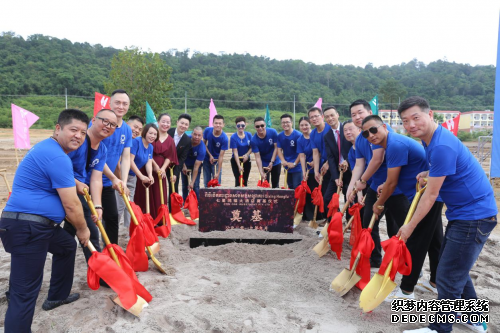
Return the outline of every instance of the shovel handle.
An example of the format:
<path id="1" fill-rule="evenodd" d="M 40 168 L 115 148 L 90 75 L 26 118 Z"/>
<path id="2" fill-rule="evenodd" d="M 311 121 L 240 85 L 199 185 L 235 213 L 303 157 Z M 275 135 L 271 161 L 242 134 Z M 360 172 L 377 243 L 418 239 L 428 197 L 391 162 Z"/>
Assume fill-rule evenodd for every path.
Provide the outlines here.
<path id="1" fill-rule="evenodd" d="M 341 169 L 339 177 L 339 182 L 341 182 L 343 178 L 343 173 L 344 173 Z M 338 186 L 337 189 L 337 194 L 340 195 L 342 188 L 342 186 Z"/>
<path id="2" fill-rule="evenodd" d="M 168 169 L 170 169 L 171 188 L 171 192 L 174 193 L 175 193 L 175 185 L 173 181 L 173 169 L 172 167 Z"/>
<path id="3" fill-rule="evenodd" d="M 294 213 L 294 217 L 297 215 L 298 207 L 300 201 L 300 197 L 297 201 L 296 205 L 295 206 Z"/>
<path id="4" fill-rule="evenodd" d="M 288 168 L 284 168 L 284 188 L 287 189 L 288 189 L 287 179 L 288 175 Z"/>
<path id="5" fill-rule="evenodd" d="M 3 177 L 7 187 L 9 193 L 11 192 L 11 188 L 6 176 L 4 173 L 2 173 L 1 176 Z M 6 169 L 3 169 L 1 170 L 0 171 L 1 172 L 6 172 Z"/>
<path id="6" fill-rule="evenodd" d="M 122 188 L 122 192 L 121 194 L 127 208 L 131 216 L 132 220 L 136 226 L 139 225 L 136 217 L 133 211 L 128 198 Z"/>
<path id="7" fill-rule="evenodd" d="M 87 245 L 87 248 L 92 252 L 96 252 L 96 250 L 92 243 L 89 241 Z"/>

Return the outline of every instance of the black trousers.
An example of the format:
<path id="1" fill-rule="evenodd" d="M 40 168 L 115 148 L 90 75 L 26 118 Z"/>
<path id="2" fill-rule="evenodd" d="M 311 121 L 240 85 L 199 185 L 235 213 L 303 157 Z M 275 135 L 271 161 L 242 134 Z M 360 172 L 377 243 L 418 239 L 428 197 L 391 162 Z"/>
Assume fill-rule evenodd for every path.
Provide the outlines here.
<path id="1" fill-rule="evenodd" d="M 235 187 L 239 187 L 240 185 L 239 179 L 240 175 L 238 164 L 235 160 L 234 156 L 230 159 L 232 171 L 235 179 Z M 243 163 L 243 170 L 244 168 L 243 175 L 243 179 L 244 183 L 243 184 L 244 186 L 248 186 L 248 180 L 251 169 L 251 162 L 252 161 L 248 160 L 247 161 Z"/>
<path id="2" fill-rule="evenodd" d="M 427 215 L 421 221 L 417 226 L 408 240 L 407 239 L 406 245 L 412 257 L 412 270 L 410 274 L 402 277 L 401 290 L 412 292 L 419 279 L 419 275 L 421 271 L 427 254 L 429 255 L 429 260 L 431 276 L 430 281 L 436 283 L 436 273 L 439 260 L 440 251 L 443 240 L 442 213 L 443 203 L 436 201 Z"/>
<path id="3" fill-rule="evenodd" d="M 115 191 L 111 186 L 104 186 L 102 192 L 103 219 L 104 228 L 106 232 L 111 243 L 118 244 L 118 233 L 119 227 L 117 205 Z"/>
<path id="4" fill-rule="evenodd" d="M 409 209 L 410 204 L 407 198 L 404 194 L 392 195 L 386 202 L 384 206 L 385 207 L 382 213 L 375 222 L 371 233 L 375 246 L 375 247 L 371 255 L 370 262 L 372 267 L 379 267 L 382 261 L 381 246 L 381 242 L 379 232 L 379 221 L 385 214 L 386 218 L 387 232 L 389 238 L 397 234 L 400 228 L 403 224 Z M 365 203 L 363 218 L 363 228 L 368 228 L 373 212 L 373 206 L 377 200 L 377 193 L 372 188 L 368 188 Z"/>
<path id="5" fill-rule="evenodd" d="M 99 240 L 100 234 L 98 228 L 91 218 L 91 212 L 89 207 L 83 195 L 78 194 L 78 196 L 82 204 L 85 219 L 88 227 L 90 231 L 90 241 L 94 246 L 98 252 L 101 252 L 100 244 Z M 76 230 L 72 224 L 66 221 L 64 223 L 63 229 L 69 233 L 73 239 L 76 235 Z M 86 247 L 80 244 L 87 262 L 92 254 L 90 250 Z"/>
<path id="6" fill-rule="evenodd" d="M 274 188 L 278 188 L 280 187 L 279 183 L 281 170 L 282 165 L 280 164 L 279 164 L 272 167 L 271 172 L 268 173 L 265 179 L 269 181 L 271 178 L 271 187 Z"/>
<path id="7" fill-rule="evenodd" d="M 325 214 L 328 214 L 328 209 L 327 207 L 330 202 L 332 197 L 334 193 L 336 193 L 338 188 L 333 177 L 329 177 L 331 178 L 328 184 L 322 183 L 327 187 L 324 196 L 325 210 Z M 344 174 L 343 177 L 343 184 L 349 184 L 351 179 L 351 174 L 350 170 Z M 347 202 L 346 197 L 347 187 L 349 186 L 343 186 L 342 189 L 342 193 L 344 196 L 344 202 Z M 346 215 L 347 219 L 349 219 L 350 215 L 349 216 L 348 211 L 346 211 Z"/>
<path id="8" fill-rule="evenodd" d="M 315 207 L 312 203 L 312 199 L 310 194 L 306 194 L 306 203 L 304 207 L 303 220 L 305 221 L 309 221 L 313 220 Z M 310 172 L 307 181 L 307 183 L 312 193 L 312 191 L 319 185 L 314 176 L 314 172 Z M 317 220 L 321 220 L 327 217 L 326 212 L 324 213 L 320 213 L 318 208 L 316 219 Z M 322 186 L 322 194 L 324 188 Z"/>

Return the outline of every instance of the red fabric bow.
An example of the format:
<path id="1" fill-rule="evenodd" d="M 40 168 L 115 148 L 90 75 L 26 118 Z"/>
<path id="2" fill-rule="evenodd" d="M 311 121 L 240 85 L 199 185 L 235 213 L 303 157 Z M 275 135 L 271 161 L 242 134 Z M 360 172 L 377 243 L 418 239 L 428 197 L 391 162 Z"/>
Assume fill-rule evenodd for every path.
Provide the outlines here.
<path id="1" fill-rule="evenodd" d="M 352 247 L 356 242 L 357 237 L 360 235 L 362 228 L 361 222 L 360 211 L 363 207 L 363 205 L 359 203 L 357 203 L 352 206 L 348 210 L 350 215 L 353 216 L 353 220 L 351 224 L 350 242 L 349 240 L 349 242 Z"/>
<path id="2" fill-rule="evenodd" d="M 219 183 L 218 179 L 213 179 L 209 181 L 207 185 L 207 187 L 213 187 L 222 186 Z"/>
<path id="3" fill-rule="evenodd" d="M 245 187 L 245 184 L 243 175 L 240 175 L 239 178 L 239 184 L 242 186 L 240 187 Z"/>
<path id="4" fill-rule="evenodd" d="M 134 230 L 127 245 L 126 251 L 126 255 L 130 261 L 132 267 L 136 272 L 141 271 L 147 271 L 149 266 L 148 258 L 145 252 L 146 243 L 145 242 L 144 232 L 142 226 L 143 225 L 138 225 Z"/>
<path id="5" fill-rule="evenodd" d="M 88 285 L 91 289 L 96 290 L 100 287 L 99 282 L 100 278 L 104 280 L 118 296 L 125 309 L 130 309 L 136 302 L 138 298 L 132 281 L 122 269 L 110 258 L 107 255 L 94 251 L 88 261 L 87 281 Z"/>
<path id="6" fill-rule="evenodd" d="M 269 188 L 271 187 L 268 181 L 267 180 L 261 181 L 263 180 L 259 180 L 257 186 L 260 187 L 265 188 Z"/>
<path id="7" fill-rule="evenodd" d="M 299 186 L 295 189 L 295 193 L 294 195 L 298 202 L 297 212 L 300 214 L 303 214 L 304 209 L 306 201 L 306 194 L 311 194 L 311 191 L 308 185 L 307 186 L 307 181 L 303 180 Z"/>
<path id="8" fill-rule="evenodd" d="M 152 299 L 151 295 L 139 281 L 136 275 L 128 258 L 122 249 L 116 244 L 108 244 L 104 249 L 102 253 L 106 254 L 111 258 L 109 251 L 109 247 L 112 247 L 119 260 L 122 269 L 132 281 L 136 294 L 140 296 L 144 299 L 149 303 Z"/>
<path id="9" fill-rule="evenodd" d="M 336 193 L 334 193 L 330 202 L 327 207 L 328 209 L 328 211 L 327 218 L 333 216 L 334 213 L 338 211 L 339 207 L 339 195 Z"/>
<path id="10" fill-rule="evenodd" d="M 184 215 L 181 209 L 183 202 L 182 196 L 181 196 L 177 193 L 173 192 L 171 195 L 171 210 L 173 218 L 178 222 L 181 223 L 189 225 L 196 225 L 196 223 L 191 220 L 187 219 Z"/>
<path id="11" fill-rule="evenodd" d="M 320 185 L 314 189 L 311 194 L 312 201 L 313 205 L 319 206 L 319 210 L 322 214 L 324 211 L 324 203 L 323 196 L 321 191 L 322 185 Z"/>
<path id="12" fill-rule="evenodd" d="M 140 207 L 133 202 L 130 202 L 130 205 L 135 216 L 138 222 L 138 224 L 142 226 L 146 246 L 150 246 L 157 242 L 158 238 L 154 230 L 153 221 L 149 214 L 144 215 Z M 136 227 L 134 222 L 132 220 L 129 231 L 133 232 Z M 150 221 L 147 219 L 146 215 L 149 215 Z"/>
<path id="13" fill-rule="evenodd" d="M 198 200 L 196 196 L 195 190 L 191 190 L 186 198 L 184 206 L 185 209 L 186 207 L 189 211 L 191 220 L 195 220 L 195 219 L 199 218 Z"/>
<path id="14" fill-rule="evenodd" d="M 343 238 L 342 221 L 342 214 L 339 212 L 335 212 L 329 224 L 328 229 L 328 240 L 332 251 L 336 253 L 338 259 L 340 260 L 341 258 Z"/>
<path id="15" fill-rule="evenodd" d="M 370 279 L 370 257 L 372 252 L 374 248 L 374 242 L 371 236 L 371 229 L 363 229 L 360 233 L 359 237 L 357 237 L 357 241 L 353 248 L 351 252 L 350 268 L 352 269 L 355 259 L 359 251 L 361 253 L 361 257 L 359 262 L 356 268 L 356 272 L 362 279 L 355 285 L 361 290 L 363 290 L 365 286 L 369 283 Z"/>
<path id="16" fill-rule="evenodd" d="M 379 274 L 383 275 L 392 259 L 393 265 L 389 276 L 393 282 L 398 271 L 403 275 L 408 275 L 411 273 L 412 265 L 411 255 L 404 241 L 400 240 L 397 236 L 394 236 L 389 239 L 381 243 L 381 245 L 385 252 L 379 271 Z"/>
<path id="17" fill-rule="evenodd" d="M 156 227 L 155 230 L 156 234 L 161 237 L 166 238 L 168 237 L 171 231 L 171 224 L 168 207 L 167 205 L 163 204 L 164 205 L 160 205 L 156 219 L 154 221 L 154 225 L 158 225 L 161 221 L 161 225 Z M 165 225 L 163 225 L 163 218 L 165 218 Z"/>

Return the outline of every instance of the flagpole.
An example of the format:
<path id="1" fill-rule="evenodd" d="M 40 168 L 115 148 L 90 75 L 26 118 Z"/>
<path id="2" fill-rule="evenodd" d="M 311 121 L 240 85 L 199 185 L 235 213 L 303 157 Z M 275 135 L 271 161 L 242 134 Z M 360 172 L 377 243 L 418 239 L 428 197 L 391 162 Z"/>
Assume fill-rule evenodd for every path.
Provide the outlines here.
<path id="1" fill-rule="evenodd" d="M 65 103 L 66 107 L 64 108 L 68 109 L 68 99 L 67 92 L 67 88 L 65 88 Z"/>
<path id="2" fill-rule="evenodd" d="M 295 104 L 295 95 L 294 95 L 293 110 L 293 127 L 295 130 L 295 111 L 296 113 Z"/>
<path id="3" fill-rule="evenodd" d="M 19 165 L 19 159 L 17 149 L 15 146 L 15 153 L 17 164 L 18 167 Z"/>
<path id="4" fill-rule="evenodd" d="M 187 113 L 187 91 L 185 91 L 185 113 Z"/>

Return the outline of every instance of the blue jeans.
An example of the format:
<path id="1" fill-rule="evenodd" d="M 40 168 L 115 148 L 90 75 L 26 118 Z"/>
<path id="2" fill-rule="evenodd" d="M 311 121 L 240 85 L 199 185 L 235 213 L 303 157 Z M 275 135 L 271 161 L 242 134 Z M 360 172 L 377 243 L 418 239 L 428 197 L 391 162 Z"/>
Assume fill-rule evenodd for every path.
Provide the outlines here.
<path id="1" fill-rule="evenodd" d="M 457 220 L 449 221 L 441 249 L 440 259 L 437 270 L 436 282 L 438 291 L 438 299 L 477 299 L 477 297 L 469 272 L 476 261 L 487 239 L 497 223 L 496 217 L 470 221 L 464 220 Z M 430 323 L 429 328 L 438 332 L 451 332 L 453 323 Z"/>
<path id="2" fill-rule="evenodd" d="M 207 188 L 208 186 L 208 182 L 214 178 L 215 174 L 215 166 L 218 165 L 218 161 L 217 163 L 212 165 L 209 160 L 208 162 L 206 159 L 203 163 L 203 165 L 204 187 Z M 222 170 L 219 175 L 219 184 L 221 184 L 222 178 Z"/>
<path id="3" fill-rule="evenodd" d="M 189 193 L 188 188 L 189 183 L 188 178 L 184 173 L 181 173 L 182 187 L 183 194 L 182 194 L 184 201 L 186 200 L 188 193 Z M 198 174 L 196 179 L 194 183 L 194 190 L 197 197 L 199 200 L 199 186 L 201 175 L 201 166 L 198 170 Z M 191 169 L 194 167 L 189 167 L 187 168 Z"/>
<path id="4" fill-rule="evenodd" d="M 287 182 L 288 186 L 290 189 L 294 189 L 298 187 L 300 184 L 302 180 L 302 172 L 298 171 L 300 172 L 288 173 L 287 178 Z"/>

